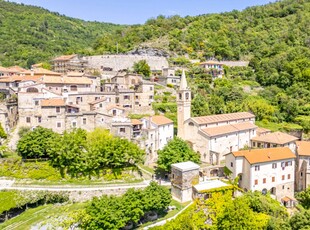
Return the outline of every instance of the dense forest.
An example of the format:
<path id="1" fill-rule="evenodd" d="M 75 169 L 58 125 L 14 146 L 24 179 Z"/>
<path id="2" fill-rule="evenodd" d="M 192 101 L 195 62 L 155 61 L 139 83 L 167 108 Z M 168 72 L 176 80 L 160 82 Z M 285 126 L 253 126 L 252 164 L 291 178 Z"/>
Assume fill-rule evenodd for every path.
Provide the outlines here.
<path id="1" fill-rule="evenodd" d="M 0 0 L 0 65 L 5 66 L 16 65 L 20 65 L 24 67 L 28 67 L 35 62 L 43 61 L 47 61 L 52 57 L 59 54 L 80 53 L 92 52 L 88 49 L 97 37 L 109 33 L 118 28 L 122 28 L 122 26 L 105 23 L 93 22 L 89 22 L 64 16 L 57 13 L 53 13 L 40 7 L 28 6 L 21 4 L 13 3 Z"/>

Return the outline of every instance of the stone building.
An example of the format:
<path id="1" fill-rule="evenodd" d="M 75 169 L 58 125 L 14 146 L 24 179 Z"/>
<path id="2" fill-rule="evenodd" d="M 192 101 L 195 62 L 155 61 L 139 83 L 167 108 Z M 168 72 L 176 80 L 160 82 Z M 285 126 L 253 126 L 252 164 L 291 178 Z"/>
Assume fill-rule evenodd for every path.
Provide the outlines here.
<path id="1" fill-rule="evenodd" d="M 130 54 L 126 55 L 107 55 L 87 56 L 82 59 L 87 62 L 88 68 L 101 70 L 102 71 L 111 71 L 132 70 L 133 64 L 142 60 L 146 60 L 152 71 L 153 70 L 162 70 L 162 68 L 167 68 L 169 65 L 167 59 L 168 58 L 163 57 L 144 55 L 133 55 Z"/>
<path id="2" fill-rule="evenodd" d="M 296 164 L 296 176 L 295 181 L 296 187 L 296 191 L 300 191 L 305 190 L 309 187 L 310 183 L 310 141 L 296 141 L 296 157 L 297 155 Z"/>
<path id="3" fill-rule="evenodd" d="M 236 151 L 247 146 L 250 146 L 250 141 L 252 137 L 256 136 L 255 116 L 251 113 L 245 112 L 215 115 L 199 117 L 191 117 L 191 92 L 187 85 L 186 78 L 183 70 L 183 72 L 177 98 L 178 136 L 184 140 L 189 141 L 194 150 L 200 153 L 202 161 L 214 164 L 219 164 L 221 160 L 224 160 L 224 155 L 232 151 Z"/>
<path id="4" fill-rule="evenodd" d="M 222 78 L 224 73 L 223 64 L 217 61 L 213 61 L 212 60 L 208 61 L 205 62 L 201 63 L 200 62 L 200 66 L 206 69 L 208 74 L 210 74 L 212 77 L 212 79 L 221 78 Z"/>
<path id="5" fill-rule="evenodd" d="M 193 194 L 193 186 L 199 183 L 199 172 L 200 166 L 190 161 L 186 162 L 178 163 L 171 165 L 171 191 L 173 198 L 182 203 L 187 202 L 192 200 Z"/>
<path id="6" fill-rule="evenodd" d="M 225 156 L 226 163 L 226 167 L 232 172 L 231 177 L 233 179 L 239 176 L 239 187 L 247 191 L 260 191 L 264 194 L 269 192 L 279 201 L 288 199 L 292 201 L 294 200 L 295 161 L 296 156 L 294 154 L 288 147 L 278 147 L 280 148 L 257 149 L 244 150 L 230 153 Z"/>
<path id="7" fill-rule="evenodd" d="M 52 67 L 53 71 L 60 73 L 75 72 L 84 72 L 88 66 L 88 64 L 86 60 L 82 58 L 75 54 L 71 55 L 65 55 L 57 57 L 51 61 L 52 63 Z"/>

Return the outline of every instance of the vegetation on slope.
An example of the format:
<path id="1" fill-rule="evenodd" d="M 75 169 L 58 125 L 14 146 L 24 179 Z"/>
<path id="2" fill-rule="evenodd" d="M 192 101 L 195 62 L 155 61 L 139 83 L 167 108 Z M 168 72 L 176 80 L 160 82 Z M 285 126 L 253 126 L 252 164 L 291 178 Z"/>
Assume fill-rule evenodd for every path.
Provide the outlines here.
<path id="1" fill-rule="evenodd" d="M 121 26 L 107 23 L 89 22 L 64 16 L 57 13 L 53 13 L 40 7 L 28 6 L 21 4 L 13 3 L 0 0 L 0 65 L 6 66 L 13 65 L 20 65 L 24 67 L 28 67 L 36 62 L 49 60 L 53 56 L 66 53 L 72 53 L 93 52 L 87 48 L 94 42 L 96 38 L 121 27 Z"/>

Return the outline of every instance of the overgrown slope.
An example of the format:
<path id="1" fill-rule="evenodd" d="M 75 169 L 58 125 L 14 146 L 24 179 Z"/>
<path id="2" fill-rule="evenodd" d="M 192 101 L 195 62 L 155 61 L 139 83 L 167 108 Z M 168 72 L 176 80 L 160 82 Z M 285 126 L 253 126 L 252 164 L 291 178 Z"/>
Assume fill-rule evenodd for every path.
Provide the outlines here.
<path id="1" fill-rule="evenodd" d="M 0 0 L 0 64 L 5 66 L 14 65 L 29 66 L 35 62 L 42 61 L 47 61 L 51 57 L 58 54 L 77 52 L 77 53 L 86 52 L 91 52 L 91 49 L 88 49 L 94 42 L 97 37 L 112 31 L 118 28 L 123 28 L 120 26 L 106 23 L 92 22 L 84 22 L 86 21 L 71 18 L 55 13 L 50 12 L 42 8 L 13 3 Z"/>

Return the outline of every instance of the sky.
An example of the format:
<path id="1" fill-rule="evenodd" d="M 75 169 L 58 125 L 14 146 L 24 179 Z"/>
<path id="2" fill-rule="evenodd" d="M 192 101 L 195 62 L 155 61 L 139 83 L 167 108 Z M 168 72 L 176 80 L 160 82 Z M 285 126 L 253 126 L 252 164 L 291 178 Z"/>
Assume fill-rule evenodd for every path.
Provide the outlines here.
<path id="1" fill-rule="evenodd" d="M 245 9 L 246 7 L 266 4 L 275 0 L 8 0 L 11 1 L 31 5 L 40 6 L 54 12 L 57 12 L 64 15 L 89 21 L 109 22 L 119 24 L 142 24 L 148 19 L 156 17 L 159 15 L 169 16 L 174 15 L 186 16 L 188 15 L 192 16 L 210 13 L 217 13 L 230 11 L 234 9 L 239 10 Z"/>

